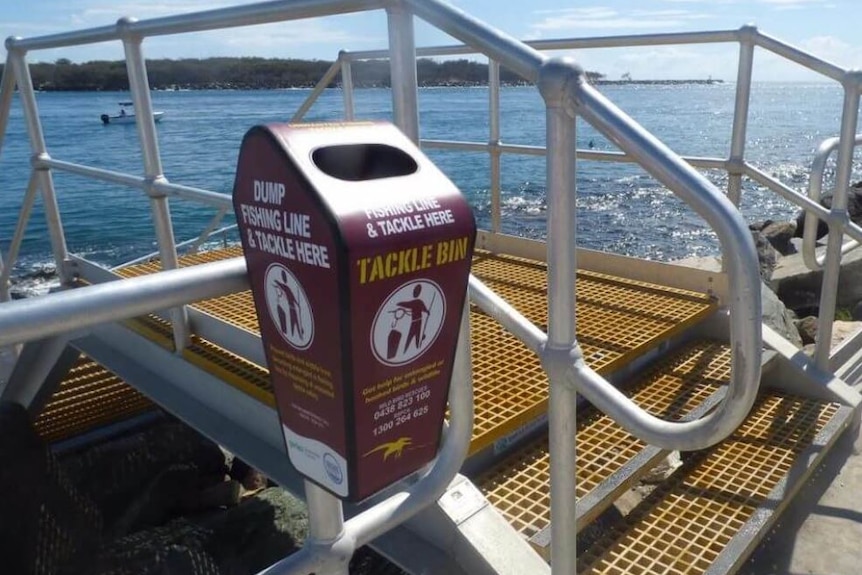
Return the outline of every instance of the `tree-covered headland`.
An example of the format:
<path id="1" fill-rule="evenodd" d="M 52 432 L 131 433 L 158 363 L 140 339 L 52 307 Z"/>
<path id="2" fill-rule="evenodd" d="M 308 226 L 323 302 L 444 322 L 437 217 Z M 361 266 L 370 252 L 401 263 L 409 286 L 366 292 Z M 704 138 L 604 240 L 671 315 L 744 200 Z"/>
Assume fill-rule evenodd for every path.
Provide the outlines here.
<path id="1" fill-rule="evenodd" d="M 221 58 L 201 59 L 156 59 L 147 61 L 148 76 L 151 89 L 267 89 L 313 87 L 333 63 L 325 60 L 274 59 L 250 57 L 236 58 Z M 64 58 L 52 63 L 31 63 L 30 68 L 34 88 L 45 91 L 117 91 L 128 90 L 128 80 L 124 61 L 93 61 L 76 64 Z M 487 64 L 465 59 L 440 61 L 429 59 L 417 59 L 417 76 L 420 86 L 474 86 L 487 84 L 488 74 Z M 389 62 L 384 60 L 370 60 L 351 63 L 354 87 L 388 87 L 390 83 Z M 508 85 L 524 84 L 522 79 L 509 70 L 501 69 L 501 83 Z M 592 81 L 600 80 L 603 76 L 595 72 L 586 72 Z M 335 84 L 341 83 L 340 74 L 335 80 Z"/>

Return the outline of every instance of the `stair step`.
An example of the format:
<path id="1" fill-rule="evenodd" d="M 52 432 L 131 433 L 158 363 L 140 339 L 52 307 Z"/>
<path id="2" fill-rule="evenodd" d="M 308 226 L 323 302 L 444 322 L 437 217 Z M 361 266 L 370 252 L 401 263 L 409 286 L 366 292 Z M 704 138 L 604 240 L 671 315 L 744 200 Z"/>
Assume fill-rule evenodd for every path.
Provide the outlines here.
<path id="1" fill-rule="evenodd" d="M 670 573 L 677 574 L 727 573 L 735 570 L 748 555 L 807 476 L 850 420 L 850 407 L 766 391 L 741 427 L 722 443 L 710 449 L 688 455 L 682 467 L 643 501 L 618 525 L 609 527 L 607 533 L 579 558 L 578 573 L 585 575 Z"/>
<path id="2" fill-rule="evenodd" d="M 639 405 L 654 415 L 668 419 L 680 419 L 705 401 L 728 381 L 730 372 L 730 350 L 727 345 L 703 340 L 690 343 L 662 359 L 636 380 L 622 388 Z M 548 438 L 544 434 L 479 476 L 476 482 L 489 500 L 525 538 L 534 538 L 550 525 L 549 467 Z M 576 436 L 577 446 L 577 494 L 580 501 L 621 473 L 625 465 L 648 447 L 645 443 L 630 435 L 608 416 L 591 407 L 579 411 Z M 610 496 L 625 488 L 625 481 L 617 481 L 613 490 L 600 499 L 605 506 L 611 504 Z M 587 517 L 601 511 L 579 508 L 579 515 Z M 629 480 L 637 479 L 628 468 Z"/>
<path id="3" fill-rule="evenodd" d="M 156 407 L 150 400 L 109 371 L 85 355 L 81 355 L 42 410 L 34 423 L 36 429 L 46 442 L 51 443 L 71 438 L 103 426 L 122 421 Z"/>
<path id="4" fill-rule="evenodd" d="M 589 365 L 600 373 L 607 374 L 635 359 L 715 312 L 716 304 L 708 295 L 588 272 L 579 272 L 577 287 L 579 310 L 578 339 Z M 474 455 L 540 417 L 547 409 L 548 386 L 546 376 L 535 354 L 493 320 L 475 307 L 471 311 L 472 353 L 475 402 L 474 434 L 469 455 Z M 547 317 L 547 267 L 542 263 L 520 258 L 476 251 L 472 272 L 532 321 L 543 328 Z M 187 359 L 268 405 L 274 405 L 268 372 L 196 336 L 192 346 L 183 353 Z M 250 291 L 192 304 L 194 308 L 244 330 L 259 334 L 257 317 Z M 151 318 L 128 323 L 138 331 L 168 349 L 172 348 L 170 331 L 164 322 Z M 243 255 L 239 246 L 183 256 L 179 262 L 183 267 Z M 124 278 L 159 272 L 159 262 L 150 262 L 117 270 Z"/>

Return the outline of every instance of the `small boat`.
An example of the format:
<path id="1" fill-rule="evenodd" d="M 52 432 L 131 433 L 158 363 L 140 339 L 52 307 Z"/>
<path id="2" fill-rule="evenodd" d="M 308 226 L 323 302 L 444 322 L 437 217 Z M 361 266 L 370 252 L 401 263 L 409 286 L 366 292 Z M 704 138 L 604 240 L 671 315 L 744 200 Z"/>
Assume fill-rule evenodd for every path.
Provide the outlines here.
<path id="1" fill-rule="evenodd" d="M 132 110 L 133 102 L 129 101 L 119 102 L 120 109 L 119 114 L 113 115 L 103 114 L 99 117 L 104 125 L 112 124 L 134 124 L 136 117 Z M 161 111 L 155 111 L 153 114 L 153 118 L 155 122 L 159 122 L 166 112 Z"/>

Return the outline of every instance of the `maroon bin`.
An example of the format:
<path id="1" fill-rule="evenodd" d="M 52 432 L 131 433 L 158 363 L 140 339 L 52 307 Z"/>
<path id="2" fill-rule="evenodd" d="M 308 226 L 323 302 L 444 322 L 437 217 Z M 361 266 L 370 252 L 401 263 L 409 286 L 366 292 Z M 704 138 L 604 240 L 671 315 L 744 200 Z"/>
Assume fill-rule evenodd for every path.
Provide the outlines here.
<path id="1" fill-rule="evenodd" d="M 427 464 L 437 454 L 475 238 L 475 223 L 472 211 L 458 189 L 394 125 L 385 123 L 277 124 L 253 127 L 243 139 L 232 196 L 289 459 L 300 473 L 336 495 L 354 502 L 365 498 Z"/>

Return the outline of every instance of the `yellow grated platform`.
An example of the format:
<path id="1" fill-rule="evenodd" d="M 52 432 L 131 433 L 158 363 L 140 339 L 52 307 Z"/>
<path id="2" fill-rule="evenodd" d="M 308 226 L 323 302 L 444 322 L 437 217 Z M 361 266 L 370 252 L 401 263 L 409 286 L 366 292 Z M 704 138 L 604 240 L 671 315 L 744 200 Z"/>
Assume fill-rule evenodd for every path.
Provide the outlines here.
<path id="1" fill-rule="evenodd" d="M 578 572 L 582 574 L 630 575 L 704 573 L 732 538 L 766 500 L 769 494 L 788 473 L 800 453 L 811 445 L 815 437 L 838 411 L 838 405 L 784 395 L 770 394 L 761 397 L 744 423 L 731 437 L 712 449 L 695 454 L 668 480 L 632 511 L 621 526 L 614 528 L 580 558 Z"/>
<path id="2" fill-rule="evenodd" d="M 48 442 L 54 442 L 69 438 L 111 423 L 119 422 L 142 412 L 157 408 L 145 396 L 94 361 L 82 355 L 61 383 L 41 412 L 35 422 L 35 426 L 39 434 Z"/>
<path id="3" fill-rule="evenodd" d="M 703 294 L 620 279 L 589 272 L 578 272 L 577 292 L 579 320 L 578 336 L 589 365 L 601 373 L 607 373 L 649 350 L 712 313 L 716 306 L 713 300 Z M 546 411 L 547 380 L 535 355 L 494 321 L 475 308 L 471 313 L 475 398 L 475 423 L 471 454 L 489 446 L 495 441 L 513 432 Z M 532 321 L 544 329 L 547 315 L 546 265 L 521 258 L 476 252 L 472 272 Z M 193 307 L 253 333 L 260 333 L 250 291 L 193 304 Z M 189 266 L 243 255 L 240 246 L 184 256 L 180 260 L 180 266 Z M 159 272 L 159 262 L 151 262 L 117 270 L 124 278 Z M 227 382 L 246 390 L 263 388 L 256 383 L 249 386 L 240 368 Z M 204 368 L 219 353 L 218 348 L 210 345 L 209 358 L 197 363 Z M 161 335 L 153 334 L 162 345 L 170 346 L 169 332 L 165 331 Z M 254 396 L 271 404 L 272 398 L 255 391 Z M 190 362 L 198 354 L 186 352 Z"/>
<path id="4" fill-rule="evenodd" d="M 274 393 L 267 370 L 194 335 L 191 343 L 183 352 L 183 357 L 200 368 L 218 377 L 270 407 L 275 407 Z M 173 350 L 172 330 L 168 323 L 154 316 L 138 318 L 125 322 L 128 327 L 167 349 Z"/>
<path id="5" fill-rule="evenodd" d="M 729 380 L 730 370 L 730 351 L 727 346 L 705 341 L 690 344 L 665 360 L 623 389 L 636 403 L 654 415 L 676 420 L 688 413 Z M 499 463 L 476 479 L 477 484 L 489 500 L 522 535 L 529 539 L 550 524 L 549 469 L 548 442 L 546 434 L 528 446 Z M 578 453 L 577 466 L 577 496 L 582 498 L 642 450 L 647 445 L 630 435 L 606 415 L 591 407 L 579 412 L 576 436 Z"/>

